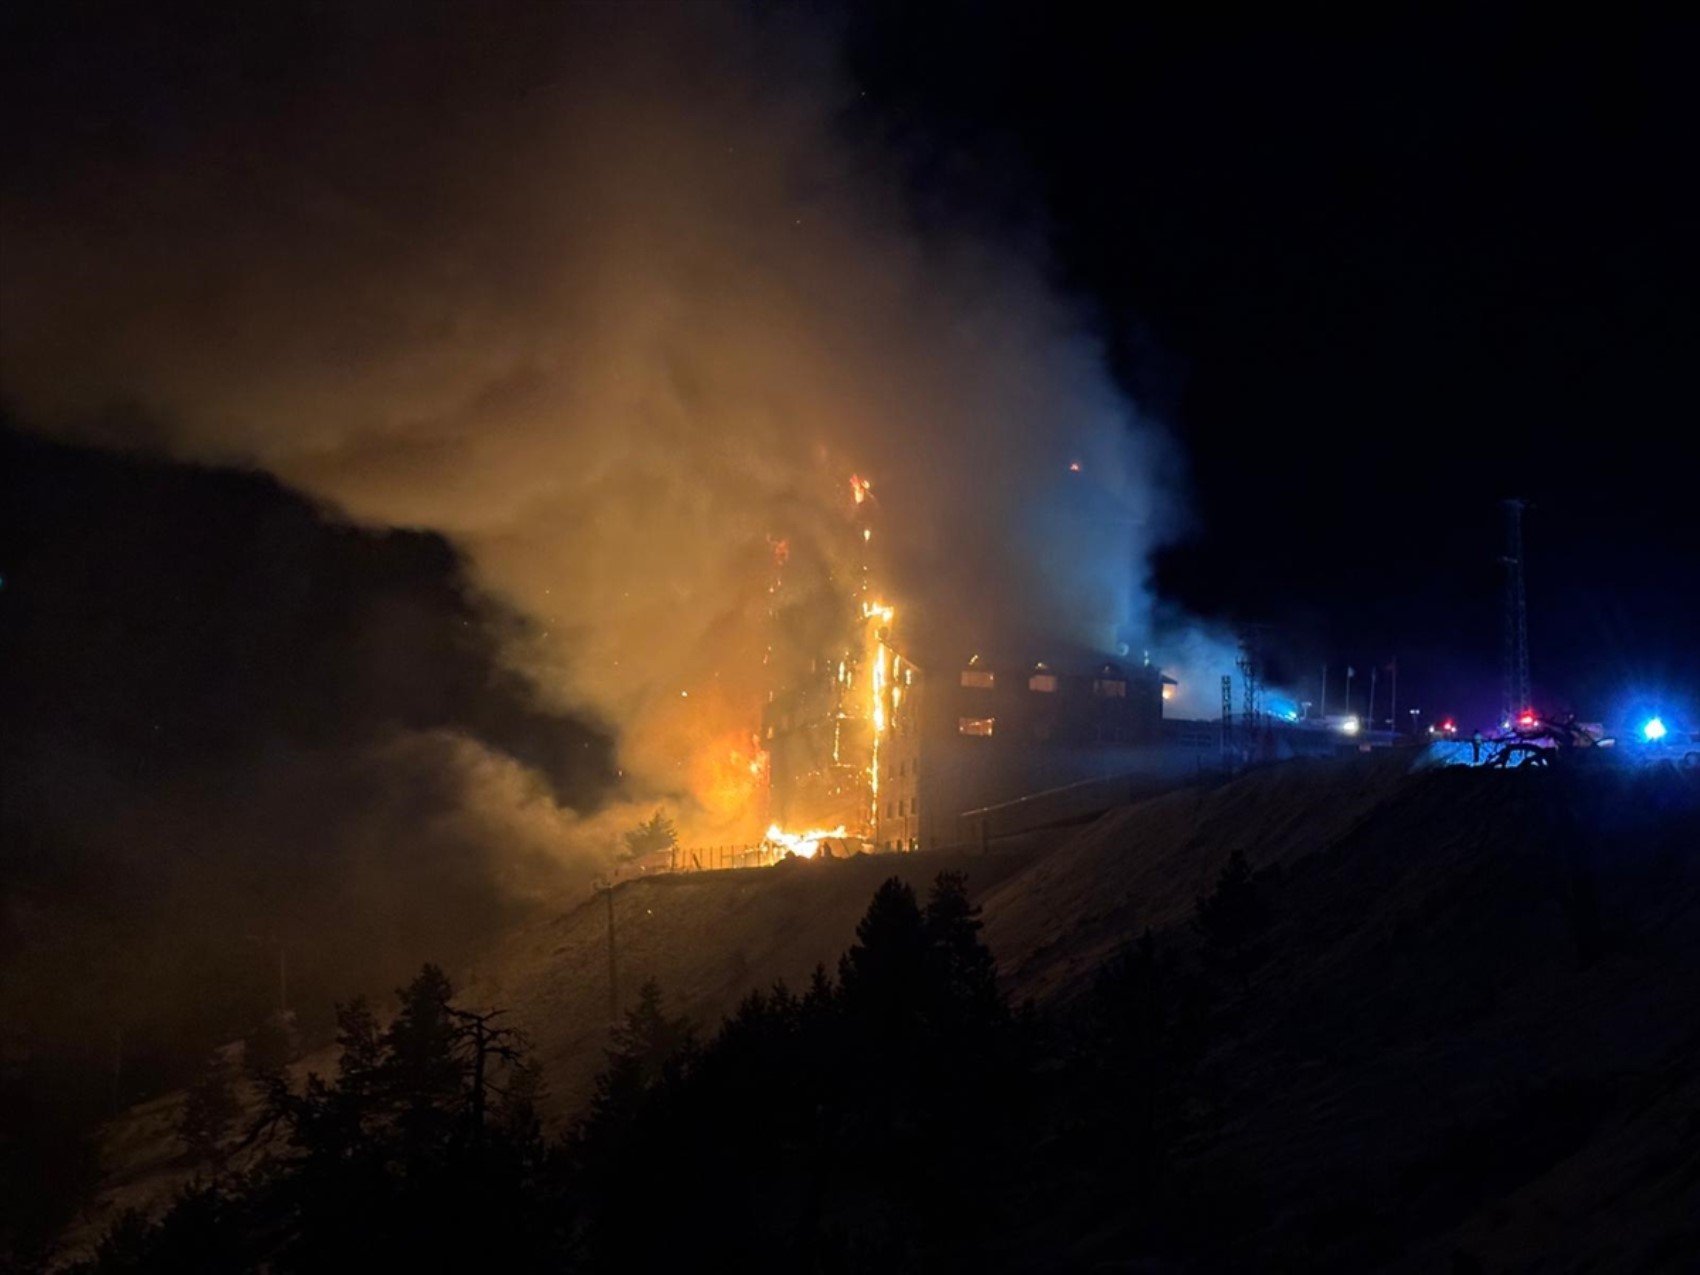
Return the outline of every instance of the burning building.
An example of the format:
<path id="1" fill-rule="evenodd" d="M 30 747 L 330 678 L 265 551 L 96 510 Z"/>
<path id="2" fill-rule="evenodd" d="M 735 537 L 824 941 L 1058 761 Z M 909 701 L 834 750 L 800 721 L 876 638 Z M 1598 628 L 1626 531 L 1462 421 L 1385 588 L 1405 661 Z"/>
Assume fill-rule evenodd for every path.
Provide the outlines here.
<path id="1" fill-rule="evenodd" d="M 878 598 L 871 586 L 870 552 L 875 507 L 868 483 L 852 478 L 856 538 L 861 550 L 853 604 L 840 646 L 822 651 L 797 673 L 774 684 L 764 712 L 761 735 L 768 757 L 770 813 L 774 830 L 826 829 L 881 850 L 916 850 L 957 841 L 962 813 L 1045 790 L 1149 767 L 1163 749 L 1163 705 L 1176 684 L 1147 663 L 1124 664 L 1063 645 L 1045 655 L 991 656 L 928 648 L 902 631 L 894 606 Z"/>
<path id="2" fill-rule="evenodd" d="M 816 678 L 771 700 L 762 729 L 770 757 L 772 815 L 778 827 L 841 826 L 882 850 L 915 850 L 957 841 L 962 813 L 1048 789 L 1148 768 L 1165 750 L 1163 732 L 1164 689 L 1174 683 L 1154 668 L 1106 662 L 993 662 L 977 657 L 920 661 L 905 652 L 888 627 L 878 627 L 872 659 L 823 667 Z"/>

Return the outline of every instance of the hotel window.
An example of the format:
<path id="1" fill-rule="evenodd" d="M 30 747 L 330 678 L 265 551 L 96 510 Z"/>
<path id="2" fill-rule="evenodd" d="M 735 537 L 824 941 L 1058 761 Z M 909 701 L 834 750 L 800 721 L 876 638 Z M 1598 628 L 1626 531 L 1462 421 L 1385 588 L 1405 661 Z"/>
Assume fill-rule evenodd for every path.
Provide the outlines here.
<path id="1" fill-rule="evenodd" d="M 1053 693 L 1058 690 L 1058 677 L 1052 672 L 1035 672 L 1028 678 L 1028 687 L 1032 692 Z"/>
<path id="2" fill-rule="evenodd" d="M 991 717 L 960 717 L 959 722 L 959 734 L 966 736 L 988 737 L 994 734 L 995 719 Z"/>
<path id="3" fill-rule="evenodd" d="M 1097 678 L 1093 684 L 1093 691 L 1096 696 L 1107 698 L 1126 698 L 1127 690 L 1127 684 L 1125 680 L 1114 678 Z"/>
<path id="4" fill-rule="evenodd" d="M 963 670 L 960 676 L 960 685 L 964 687 L 983 689 L 992 689 L 995 684 L 995 675 L 991 670 L 975 667 L 971 667 Z"/>

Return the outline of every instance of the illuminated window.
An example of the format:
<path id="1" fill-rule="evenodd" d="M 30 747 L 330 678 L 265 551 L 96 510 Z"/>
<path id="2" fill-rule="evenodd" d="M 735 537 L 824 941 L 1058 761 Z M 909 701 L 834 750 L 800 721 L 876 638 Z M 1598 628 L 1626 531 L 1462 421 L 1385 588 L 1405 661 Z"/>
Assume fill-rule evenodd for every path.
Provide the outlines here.
<path id="1" fill-rule="evenodd" d="M 959 722 L 959 734 L 966 736 L 987 737 L 991 736 L 994 732 L 995 719 L 990 717 L 960 717 Z"/>
<path id="2" fill-rule="evenodd" d="M 1096 696 L 1107 698 L 1125 698 L 1127 693 L 1127 684 L 1125 680 L 1100 677 L 1093 682 L 1093 691 Z"/>
<path id="3" fill-rule="evenodd" d="M 1054 673 L 1046 672 L 1036 672 L 1028 678 L 1028 686 L 1031 692 L 1055 693 L 1058 688 L 1058 678 Z"/>
<path id="4" fill-rule="evenodd" d="M 960 684 L 964 687 L 987 689 L 993 688 L 995 683 L 995 674 L 991 671 L 983 668 L 971 667 L 963 670 L 960 676 Z"/>
<path id="5" fill-rule="evenodd" d="M 1166 701 L 1173 701 L 1177 692 L 1177 685 L 1172 681 L 1165 679 L 1162 686 L 1162 699 Z"/>

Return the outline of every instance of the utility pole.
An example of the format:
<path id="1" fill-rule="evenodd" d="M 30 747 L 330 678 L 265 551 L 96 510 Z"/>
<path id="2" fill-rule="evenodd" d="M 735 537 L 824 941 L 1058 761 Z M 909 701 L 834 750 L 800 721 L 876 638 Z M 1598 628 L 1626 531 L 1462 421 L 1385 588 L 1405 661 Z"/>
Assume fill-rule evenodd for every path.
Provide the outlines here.
<path id="1" fill-rule="evenodd" d="M 1348 665 L 1346 672 L 1346 700 L 1345 711 L 1348 716 L 1352 713 L 1351 696 L 1351 684 L 1355 676 L 1355 667 Z"/>
<path id="2" fill-rule="evenodd" d="M 124 1057 L 124 1034 L 122 1024 L 114 1028 L 114 1047 L 110 1102 L 111 1112 L 115 1117 L 120 1111 L 121 1081 Z"/>
<path id="3" fill-rule="evenodd" d="M 1390 663 L 1391 683 L 1390 710 L 1389 720 L 1391 729 L 1396 732 L 1397 728 L 1397 656 L 1395 655 Z"/>
<path id="4" fill-rule="evenodd" d="M 1368 703 L 1365 721 L 1365 730 L 1375 730 L 1374 705 L 1374 699 L 1379 666 L 1372 665 Z"/>
<path id="5" fill-rule="evenodd" d="M 1529 664 L 1522 536 L 1522 514 L 1528 502 L 1513 497 L 1502 502 L 1505 513 L 1506 551 L 1500 562 L 1506 567 L 1502 642 L 1503 690 L 1502 721 L 1509 723 L 1530 707 L 1532 697 Z"/>
<path id="6" fill-rule="evenodd" d="M 1322 666 L 1321 686 L 1318 709 L 1318 716 L 1326 720 L 1328 670 L 1328 666 L 1325 662 Z"/>

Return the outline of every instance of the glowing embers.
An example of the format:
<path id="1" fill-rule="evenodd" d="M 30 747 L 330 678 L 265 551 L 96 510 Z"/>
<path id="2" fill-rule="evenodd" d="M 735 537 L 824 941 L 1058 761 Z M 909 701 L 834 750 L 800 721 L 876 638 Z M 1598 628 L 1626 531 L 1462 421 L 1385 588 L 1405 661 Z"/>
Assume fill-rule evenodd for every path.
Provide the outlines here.
<path id="1" fill-rule="evenodd" d="M 871 483 L 858 475 L 852 474 L 849 480 L 854 503 L 858 505 L 862 504 L 870 498 L 871 492 Z"/>
<path id="2" fill-rule="evenodd" d="M 801 858 L 812 859 L 820 852 L 823 842 L 834 839 L 843 840 L 847 834 L 844 825 L 831 829 L 814 829 L 796 833 L 788 832 L 775 825 L 770 825 L 764 839 L 767 844 Z"/>
<path id="3" fill-rule="evenodd" d="M 882 627 L 888 628 L 891 624 L 894 616 L 894 607 L 889 604 L 868 601 L 864 601 L 862 605 L 862 614 L 865 619 L 874 621 L 876 629 L 876 636 L 880 636 L 877 630 Z"/>
<path id="4" fill-rule="evenodd" d="M 963 736 L 980 737 L 989 737 L 993 735 L 995 730 L 995 717 L 960 717 L 958 723 L 959 734 Z"/>

